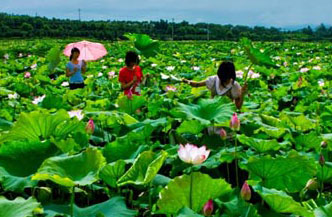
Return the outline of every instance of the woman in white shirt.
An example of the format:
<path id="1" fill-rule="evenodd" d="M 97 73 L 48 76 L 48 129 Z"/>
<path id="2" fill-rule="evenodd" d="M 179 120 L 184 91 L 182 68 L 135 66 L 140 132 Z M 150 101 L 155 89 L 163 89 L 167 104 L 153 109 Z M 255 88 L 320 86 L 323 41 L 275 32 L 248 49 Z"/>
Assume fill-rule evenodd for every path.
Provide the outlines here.
<path id="1" fill-rule="evenodd" d="M 210 90 L 212 99 L 215 95 L 223 96 L 227 96 L 234 101 L 235 104 L 238 109 L 241 109 L 243 102 L 244 95 L 247 91 L 247 83 L 245 83 L 242 88 L 236 80 L 236 73 L 234 64 L 231 62 L 222 62 L 219 67 L 217 75 L 208 77 L 206 80 L 198 82 L 191 81 L 186 79 L 181 80 L 193 87 L 199 87 L 206 86 Z"/>

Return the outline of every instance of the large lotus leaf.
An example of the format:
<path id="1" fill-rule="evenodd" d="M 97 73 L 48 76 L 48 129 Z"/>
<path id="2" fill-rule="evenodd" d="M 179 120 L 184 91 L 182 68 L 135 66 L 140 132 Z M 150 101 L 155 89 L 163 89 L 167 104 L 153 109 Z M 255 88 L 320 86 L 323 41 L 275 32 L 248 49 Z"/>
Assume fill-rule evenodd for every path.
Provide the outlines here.
<path id="1" fill-rule="evenodd" d="M 118 161 L 108 164 L 100 171 L 99 177 L 110 186 L 115 188 L 117 185 L 117 181 L 125 172 L 125 166 L 126 164 L 124 160 L 118 160 Z"/>
<path id="2" fill-rule="evenodd" d="M 133 95 L 131 99 L 124 95 L 120 95 L 116 102 L 117 103 L 119 107 L 119 111 L 129 113 L 127 114 L 132 114 L 136 112 L 136 110 L 146 104 L 146 99 L 142 96 Z"/>
<path id="3" fill-rule="evenodd" d="M 263 123 L 271 126 L 278 127 L 281 125 L 281 120 L 272 116 L 268 116 L 268 115 L 261 114 L 260 116 L 262 120 Z"/>
<path id="4" fill-rule="evenodd" d="M 327 182 L 327 183 L 332 181 L 332 162 L 325 162 L 324 167 L 323 165 L 323 169 L 320 164 L 317 164 L 317 178 L 322 181 Z"/>
<path id="5" fill-rule="evenodd" d="M 302 148 L 309 149 L 313 149 L 317 151 L 319 151 L 321 147 L 320 146 L 322 141 L 322 137 L 315 132 L 316 131 L 313 131 L 308 134 L 304 134 L 300 135 L 295 138 L 295 144 L 297 148 L 298 149 Z"/>
<path id="6" fill-rule="evenodd" d="M 260 50 L 252 46 L 252 44 L 250 40 L 246 38 L 242 38 L 240 42 L 244 48 L 245 51 L 249 58 L 253 64 L 266 66 L 275 67 L 276 65 L 272 60 L 268 54 L 260 52 Z"/>
<path id="7" fill-rule="evenodd" d="M 48 74 L 52 74 L 57 66 L 60 62 L 61 60 L 60 55 L 62 52 L 59 46 L 55 46 L 49 51 L 46 57 L 46 60 L 48 64 Z"/>
<path id="8" fill-rule="evenodd" d="M 164 151 L 161 151 L 161 154 L 157 154 L 152 152 L 153 151 L 147 151 L 142 153 L 141 153 L 134 162 L 132 166 L 118 181 L 118 185 L 120 186 L 128 184 L 143 185 L 147 184 L 153 180 L 153 179 L 156 175 L 166 159 L 168 154 Z"/>
<path id="9" fill-rule="evenodd" d="M 160 209 L 160 213 L 169 214 L 175 214 L 184 207 L 190 207 L 190 193 L 191 175 L 182 175 L 184 176 L 177 177 L 170 181 L 168 185 L 161 191 L 157 205 Z M 191 209 L 196 212 L 200 212 L 206 202 L 210 199 L 214 199 L 221 196 L 228 194 L 232 191 L 231 186 L 223 179 L 213 179 L 208 175 L 197 172 L 192 173 L 192 205 Z"/>
<path id="10" fill-rule="evenodd" d="M 126 206 L 125 201 L 123 197 L 114 197 L 109 200 L 102 203 L 87 207 L 83 208 L 78 207 L 74 203 L 74 216 L 77 217 L 102 217 L 100 216 L 107 217 L 133 217 L 137 215 L 137 212 L 133 210 L 128 209 Z M 59 205 L 51 204 L 53 205 L 48 205 L 44 207 L 45 213 L 46 213 L 46 217 L 54 217 L 60 215 L 70 215 L 70 206 L 68 205 Z"/>
<path id="11" fill-rule="evenodd" d="M 310 130 L 315 128 L 315 123 L 304 115 L 294 116 L 283 113 L 280 118 L 281 118 L 282 122 L 283 123 L 287 126 L 296 130 L 302 131 L 302 132 Z"/>
<path id="12" fill-rule="evenodd" d="M 261 132 L 261 131 L 265 133 L 271 137 L 278 139 L 284 135 L 287 131 L 288 130 L 284 128 L 280 128 L 271 126 L 264 124 L 259 124 L 263 126 L 253 132 L 257 133 Z"/>
<path id="13" fill-rule="evenodd" d="M 149 139 L 151 134 L 153 131 L 153 127 L 150 125 L 146 125 L 146 126 L 138 128 L 132 131 L 126 135 L 122 137 L 118 137 L 115 141 L 107 144 L 103 151 L 103 153 L 106 158 L 108 163 L 116 161 L 120 159 L 131 159 L 136 157 L 136 151 L 139 149 L 140 145 L 144 145 L 148 139 Z"/>
<path id="14" fill-rule="evenodd" d="M 45 159 L 55 155 L 57 148 L 48 141 L 44 142 L 40 142 L 15 142 L 5 143 L 0 146 L 0 182 L 5 190 L 21 192 L 27 187 L 31 187 L 36 186 L 37 182 L 31 180 L 31 176 L 36 172 Z"/>
<path id="15" fill-rule="evenodd" d="M 327 205 L 323 207 L 316 208 L 314 211 L 315 215 L 315 217 L 332 217 L 332 202 Z"/>
<path id="16" fill-rule="evenodd" d="M 314 214 L 310 211 L 303 207 L 290 196 L 285 193 L 286 192 L 276 190 L 274 189 L 269 189 L 259 186 L 255 186 L 254 189 L 273 210 L 279 213 L 290 213 L 301 216 L 310 217 L 314 217 Z"/>
<path id="17" fill-rule="evenodd" d="M 147 57 L 152 57 L 156 55 L 158 53 L 159 49 L 159 42 L 155 40 L 152 40 L 148 35 L 144 34 L 134 34 L 128 33 L 130 34 L 125 34 L 124 36 L 131 40 L 133 42 L 134 42 L 135 47 L 139 53 Z"/>
<path id="18" fill-rule="evenodd" d="M 79 154 L 71 156 L 58 156 L 47 159 L 43 163 L 34 176 L 33 174 L 32 180 L 50 180 L 60 185 L 71 187 L 77 185 L 82 185 L 82 186 L 91 184 L 98 180 L 98 174 L 100 170 L 105 164 L 106 161 L 102 154 L 98 149 L 88 148 L 87 150 Z"/>
<path id="19" fill-rule="evenodd" d="M 222 217 L 257 217 L 261 216 L 257 213 L 257 210 L 252 204 L 248 203 L 242 199 L 238 199 L 240 198 L 236 196 L 234 196 L 230 201 L 223 203 L 224 208 L 225 206 Z"/>
<path id="20" fill-rule="evenodd" d="M 188 216 L 193 217 L 203 217 L 203 215 L 198 214 L 193 211 L 187 207 L 185 207 L 181 209 L 178 213 L 177 217 L 190 217 Z"/>
<path id="21" fill-rule="evenodd" d="M 231 117 L 234 112 L 234 108 L 232 103 L 226 103 L 223 99 L 219 97 L 215 97 L 214 99 L 202 99 L 197 103 L 199 104 L 192 104 L 188 105 L 180 103 L 179 103 L 181 112 L 187 115 L 188 118 L 195 119 L 199 121 L 203 124 L 209 124 L 212 122 L 218 123 L 222 123 L 230 120 Z"/>
<path id="22" fill-rule="evenodd" d="M 51 135 L 53 135 L 59 125 L 64 122 L 69 121 L 69 116 L 67 112 L 63 110 L 59 110 L 57 113 L 53 114 L 44 113 L 40 111 L 34 111 L 30 113 L 21 113 L 21 114 L 17 122 L 15 122 L 12 128 L 9 133 L 3 134 L 0 138 L 0 144 L 6 141 L 18 140 L 41 141 L 50 138 Z"/>
<path id="23" fill-rule="evenodd" d="M 40 204 L 34 198 L 30 197 L 30 198 L 26 200 L 23 198 L 19 197 L 14 200 L 8 200 L 4 197 L 0 195 L 0 216 L 3 217 L 22 217 L 33 216 L 33 211 L 38 208 L 39 208 Z"/>
<path id="24" fill-rule="evenodd" d="M 237 137 L 239 141 L 243 144 L 245 144 L 261 153 L 273 150 L 279 150 L 281 146 L 280 145 L 276 140 L 266 140 L 249 137 L 248 137 L 244 135 L 241 135 Z"/>
<path id="25" fill-rule="evenodd" d="M 316 166 L 314 160 L 308 158 L 299 154 L 295 151 L 290 151 L 288 155 L 284 157 L 280 156 L 273 158 L 271 156 L 257 157 L 251 157 L 246 164 L 244 169 L 248 170 L 251 178 L 259 177 L 261 180 L 264 187 L 271 188 L 275 188 L 279 190 L 284 190 L 288 192 L 299 192 L 306 184 L 306 182 L 316 174 Z"/>
<path id="26" fill-rule="evenodd" d="M 178 127 L 176 131 L 180 134 L 185 133 L 198 134 L 204 129 L 204 125 L 202 125 L 200 121 L 196 120 L 188 120 L 190 121 L 185 121 Z"/>
<path id="27" fill-rule="evenodd" d="M 11 127 L 13 123 L 4 119 L 0 118 L 0 131 L 9 130 Z"/>

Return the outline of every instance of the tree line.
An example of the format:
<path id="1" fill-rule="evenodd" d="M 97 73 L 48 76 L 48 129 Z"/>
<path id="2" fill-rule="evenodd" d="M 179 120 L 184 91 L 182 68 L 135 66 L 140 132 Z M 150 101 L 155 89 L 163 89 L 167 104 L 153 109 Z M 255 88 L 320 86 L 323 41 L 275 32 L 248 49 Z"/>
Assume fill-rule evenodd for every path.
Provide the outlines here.
<path id="1" fill-rule="evenodd" d="M 0 38 L 24 38 L 45 37 L 60 38 L 80 37 L 93 38 L 105 40 L 119 40 L 124 39 L 123 35 L 128 32 L 148 34 L 153 38 L 161 40 L 238 40 L 243 37 L 256 41 L 274 41 L 295 40 L 308 41 L 327 40 L 332 41 L 332 27 L 328 27 L 323 24 L 314 29 L 309 26 L 300 30 L 292 31 L 282 31 L 281 29 L 272 27 L 269 28 L 260 26 L 251 27 L 239 25 L 226 25 L 202 23 L 192 24 L 186 21 L 175 23 L 166 20 L 154 21 L 145 21 L 141 22 L 135 21 L 84 21 L 64 19 L 51 19 L 44 17 L 35 17 L 24 15 L 12 15 L 5 13 L 0 13 Z"/>

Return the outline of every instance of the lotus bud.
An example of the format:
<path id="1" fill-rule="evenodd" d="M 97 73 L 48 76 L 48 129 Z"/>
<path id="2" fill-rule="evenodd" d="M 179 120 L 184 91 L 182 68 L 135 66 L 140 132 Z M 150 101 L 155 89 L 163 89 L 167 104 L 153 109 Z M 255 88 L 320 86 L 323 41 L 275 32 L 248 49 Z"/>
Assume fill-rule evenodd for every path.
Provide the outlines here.
<path id="1" fill-rule="evenodd" d="M 226 140 L 227 136 L 227 132 L 222 128 L 220 131 L 220 136 L 222 140 Z"/>
<path id="2" fill-rule="evenodd" d="M 248 201 L 250 200 L 251 196 L 251 191 L 249 186 L 246 181 L 245 181 L 241 189 L 241 190 L 240 194 L 242 199 Z"/>
<path id="3" fill-rule="evenodd" d="M 316 178 L 312 178 L 314 179 L 310 179 L 306 184 L 305 188 L 309 190 L 314 190 L 318 189 L 319 185 Z"/>
<path id="4" fill-rule="evenodd" d="M 239 131 L 240 129 L 240 120 L 238 118 L 237 113 L 234 113 L 231 119 L 230 123 L 230 127 L 232 130 Z"/>
<path id="5" fill-rule="evenodd" d="M 327 144 L 328 145 L 326 141 L 322 141 L 321 144 L 321 148 L 327 148 Z"/>
<path id="6" fill-rule="evenodd" d="M 325 159 L 323 155 L 321 153 L 319 159 L 319 164 L 322 166 L 326 165 L 325 164 Z"/>
<path id="7" fill-rule="evenodd" d="M 92 119 L 90 119 L 87 124 L 86 128 L 86 132 L 89 134 L 93 134 L 93 133 L 95 129 L 95 125 Z"/>
<path id="8" fill-rule="evenodd" d="M 29 72 L 25 72 L 24 77 L 25 78 L 30 78 L 31 77 L 31 73 Z"/>
<path id="9" fill-rule="evenodd" d="M 211 199 L 204 205 L 203 210 L 204 217 L 205 216 L 211 216 L 211 215 L 213 212 L 214 207 L 213 206 L 213 202 Z"/>

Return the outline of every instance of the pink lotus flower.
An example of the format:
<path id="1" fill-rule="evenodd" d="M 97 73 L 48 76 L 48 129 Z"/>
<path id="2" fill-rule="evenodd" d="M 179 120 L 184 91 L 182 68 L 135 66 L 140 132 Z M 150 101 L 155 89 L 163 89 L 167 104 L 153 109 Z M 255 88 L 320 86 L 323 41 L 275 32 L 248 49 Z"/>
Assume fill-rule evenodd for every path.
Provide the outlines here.
<path id="1" fill-rule="evenodd" d="M 220 131 L 220 136 L 222 140 L 226 140 L 227 136 L 227 133 L 222 127 Z"/>
<path id="2" fill-rule="evenodd" d="M 310 70 L 307 68 L 301 68 L 300 71 L 302 73 L 308 72 Z"/>
<path id="3" fill-rule="evenodd" d="M 115 77 L 115 72 L 113 71 L 109 72 L 108 73 L 109 79 L 111 79 Z"/>
<path id="4" fill-rule="evenodd" d="M 166 85 L 166 91 L 169 92 L 174 92 L 178 89 L 176 87 L 168 85 L 167 87 Z"/>
<path id="5" fill-rule="evenodd" d="M 239 131 L 240 129 L 240 120 L 238 118 L 237 113 L 233 113 L 232 119 L 231 119 L 230 123 L 230 127 L 232 130 Z"/>
<path id="6" fill-rule="evenodd" d="M 69 111 L 68 113 L 70 117 L 70 118 L 77 117 L 78 120 L 82 120 L 84 116 L 82 113 L 82 110 L 72 110 L 74 111 Z"/>
<path id="7" fill-rule="evenodd" d="M 34 104 L 38 104 L 42 102 L 46 96 L 47 95 L 42 95 L 44 96 L 37 97 L 36 96 L 32 102 Z"/>
<path id="8" fill-rule="evenodd" d="M 32 66 L 31 64 L 31 69 L 33 69 L 37 68 L 37 64 L 33 64 Z"/>
<path id="9" fill-rule="evenodd" d="M 240 70 L 241 71 L 236 71 L 236 77 L 240 78 L 244 78 L 243 77 L 244 72 Z"/>
<path id="10" fill-rule="evenodd" d="M 205 216 L 211 216 L 211 215 L 213 212 L 214 207 L 213 206 L 213 202 L 211 199 L 204 205 L 203 210 L 204 217 Z"/>
<path id="11" fill-rule="evenodd" d="M 245 181 L 241 189 L 240 195 L 243 200 L 249 201 L 251 197 L 251 191 L 249 186 L 246 181 Z"/>
<path id="12" fill-rule="evenodd" d="M 87 124 L 86 128 L 86 132 L 89 134 L 93 134 L 94 130 L 95 130 L 95 126 L 93 121 L 94 120 L 90 119 Z"/>
<path id="13" fill-rule="evenodd" d="M 24 78 L 30 78 L 31 77 L 31 73 L 29 72 L 25 72 L 24 74 Z"/>
<path id="14" fill-rule="evenodd" d="M 179 158 L 183 161 L 187 163 L 196 165 L 199 164 L 203 163 L 208 157 L 210 153 L 210 150 L 207 150 L 205 146 L 203 146 L 199 148 L 197 146 L 190 144 L 186 144 L 185 146 L 181 145 L 178 151 Z"/>

